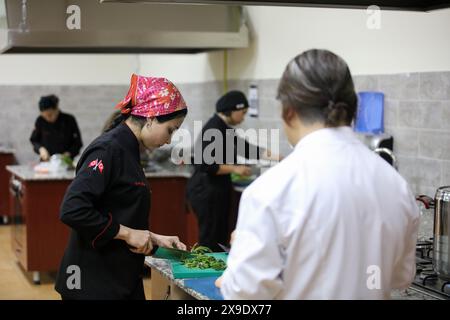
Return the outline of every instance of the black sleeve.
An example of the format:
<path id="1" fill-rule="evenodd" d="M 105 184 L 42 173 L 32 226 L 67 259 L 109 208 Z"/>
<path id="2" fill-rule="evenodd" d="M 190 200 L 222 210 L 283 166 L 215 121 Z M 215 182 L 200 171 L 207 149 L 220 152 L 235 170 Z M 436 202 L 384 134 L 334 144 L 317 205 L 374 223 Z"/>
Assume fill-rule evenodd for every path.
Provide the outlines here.
<path id="1" fill-rule="evenodd" d="M 74 180 L 70 185 L 67 190 L 61 207 L 60 216 L 61 221 L 76 231 L 91 244 L 93 248 L 98 248 L 104 246 L 117 235 L 120 225 L 114 220 L 111 212 L 103 212 L 95 204 L 99 202 L 103 195 L 107 192 L 109 184 L 113 182 L 114 178 L 114 173 L 118 172 L 118 157 L 113 157 L 113 151 L 111 147 L 94 147 L 83 156 L 82 163 L 78 167 L 77 174 Z"/>
<path id="2" fill-rule="evenodd" d="M 72 140 L 68 152 L 70 153 L 71 157 L 72 158 L 73 158 L 78 155 L 80 150 L 82 146 L 82 141 L 81 134 L 78 127 L 75 117 L 71 117 L 71 130 L 70 135 Z"/>
<path id="3" fill-rule="evenodd" d="M 38 154 L 39 154 L 39 148 L 42 146 L 41 141 L 41 136 L 42 138 L 41 132 L 41 128 L 39 120 L 39 117 L 35 122 L 35 126 L 33 130 L 30 138 L 30 142 L 32 143 L 34 151 Z"/>
<path id="4" fill-rule="evenodd" d="M 264 150 L 264 149 L 258 146 L 254 145 L 250 143 L 245 139 L 241 137 L 236 134 L 235 137 L 235 146 L 238 155 L 247 159 L 254 159 L 259 160 L 261 156 L 260 155 Z"/>

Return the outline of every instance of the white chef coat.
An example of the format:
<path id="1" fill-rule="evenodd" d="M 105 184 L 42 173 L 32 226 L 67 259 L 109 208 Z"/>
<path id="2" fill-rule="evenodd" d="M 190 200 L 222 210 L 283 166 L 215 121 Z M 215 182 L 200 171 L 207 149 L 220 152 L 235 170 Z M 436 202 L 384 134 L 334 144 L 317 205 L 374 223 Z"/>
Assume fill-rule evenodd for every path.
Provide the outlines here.
<path id="1" fill-rule="evenodd" d="M 361 143 L 349 127 L 320 129 L 305 136 L 296 146 L 292 153 L 276 166 L 267 171 L 248 187 L 242 195 L 234 242 L 228 260 L 228 266 L 223 276 L 221 291 L 225 299 L 388 299 L 392 288 L 407 288 L 415 276 L 415 248 L 417 236 L 419 209 L 406 181 L 384 160 Z"/>

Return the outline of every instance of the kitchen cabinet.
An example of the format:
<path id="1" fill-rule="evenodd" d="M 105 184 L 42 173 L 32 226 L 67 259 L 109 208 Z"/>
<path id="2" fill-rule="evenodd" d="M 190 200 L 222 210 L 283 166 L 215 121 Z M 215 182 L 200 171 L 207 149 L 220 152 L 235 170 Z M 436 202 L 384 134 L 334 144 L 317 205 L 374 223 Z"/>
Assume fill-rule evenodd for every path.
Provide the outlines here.
<path id="1" fill-rule="evenodd" d="M 6 166 L 14 164 L 15 160 L 14 155 L 12 151 L 4 151 L 0 150 L 0 218 L 1 216 L 6 224 L 9 220 L 10 214 L 10 208 L 9 193 L 8 188 L 10 176 L 9 172 L 6 170 Z"/>
<path id="2" fill-rule="evenodd" d="M 188 208 L 185 196 L 187 180 L 186 177 L 148 177 L 151 190 L 151 201 L 150 219 L 149 223 L 151 231 L 159 234 L 168 235 L 175 235 L 179 237 L 182 242 L 189 246 L 193 246 L 198 240 L 198 231 L 197 220 L 192 210 Z"/>
<path id="3" fill-rule="evenodd" d="M 9 200 L 11 208 L 13 225 L 12 240 L 12 248 L 20 264 L 25 271 L 33 272 L 33 281 L 39 284 L 40 272 L 53 272 L 57 271 L 67 243 L 70 229 L 59 220 L 59 211 L 66 190 L 74 177 L 74 171 L 55 174 L 36 174 L 30 166 L 8 166 L 8 170 L 12 177 L 9 189 Z M 186 245 L 193 245 L 198 237 L 196 217 L 186 209 L 185 191 L 187 179 L 190 175 L 186 172 L 173 173 L 169 171 L 153 173 L 146 173 L 152 192 L 152 203 L 150 214 L 149 223 L 153 232 L 166 235 L 177 235 Z"/>
<path id="4" fill-rule="evenodd" d="M 10 198 L 10 202 L 12 206 L 12 221 L 13 225 L 12 230 L 12 249 L 24 270 L 33 272 L 33 280 L 36 284 L 40 282 L 40 276 L 39 272 L 48 272 L 57 271 L 60 262 L 67 244 L 69 232 L 69 228 L 60 222 L 59 217 L 59 210 L 65 191 L 71 180 L 26 181 L 14 175 L 13 174 L 12 179 Z"/>

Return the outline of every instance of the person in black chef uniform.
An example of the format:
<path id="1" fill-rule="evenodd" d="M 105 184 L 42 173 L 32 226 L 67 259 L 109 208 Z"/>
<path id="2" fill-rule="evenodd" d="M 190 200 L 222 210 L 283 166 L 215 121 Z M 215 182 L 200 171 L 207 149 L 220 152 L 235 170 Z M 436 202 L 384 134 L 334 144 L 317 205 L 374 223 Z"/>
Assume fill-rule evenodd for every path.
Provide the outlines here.
<path id="1" fill-rule="evenodd" d="M 239 155 L 247 159 L 258 159 L 262 157 L 273 160 L 279 160 L 278 156 L 271 155 L 270 151 L 251 144 L 244 139 L 240 138 L 231 127 L 243 122 L 249 106 L 246 96 L 241 91 L 230 91 L 221 97 L 216 104 L 216 112 L 204 126 L 194 149 L 194 172 L 187 185 L 187 197 L 190 204 L 197 217 L 199 230 L 199 244 L 210 248 L 214 251 L 223 251 L 218 244 L 227 244 L 229 240 L 229 225 L 228 221 L 231 202 L 231 193 L 232 189 L 231 174 L 234 173 L 244 177 L 252 175 L 250 167 L 237 164 L 237 156 Z M 212 159 L 206 159 L 209 153 L 204 150 L 212 149 L 211 144 L 219 142 L 214 137 L 214 130 L 221 136 L 221 148 L 217 148 L 222 152 L 212 151 Z M 212 132 L 213 139 L 206 138 L 208 131 Z M 233 142 L 227 144 L 227 139 Z M 202 152 L 200 156 L 196 153 Z"/>
<path id="2" fill-rule="evenodd" d="M 77 165 L 75 178 L 68 188 L 61 206 L 60 220 L 71 228 L 71 235 L 59 269 L 55 288 L 61 295 L 63 299 L 145 299 L 142 277 L 144 269 L 144 257 L 152 252 L 157 246 L 184 249 L 187 247 L 175 236 L 163 236 L 149 231 L 150 192 L 147 180 L 140 164 L 140 146 L 151 150 L 170 142 L 173 132 L 179 128 L 187 113 L 186 103 L 177 88 L 168 80 L 164 78 L 145 77 L 132 74 L 131 86 L 125 99 L 116 106 L 121 109 L 122 116 L 115 121 L 113 128 L 99 136 L 86 148 Z"/>
<path id="3" fill-rule="evenodd" d="M 41 97 L 39 104 L 40 116 L 36 119 L 35 126 L 30 138 L 34 150 L 40 157 L 40 161 L 48 161 L 53 154 L 61 154 L 73 158 L 78 155 L 82 145 L 81 135 L 75 118 L 69 114 L 61 112 L 58 106 L 59 100 L 57 96 L 53 95 Z"/>

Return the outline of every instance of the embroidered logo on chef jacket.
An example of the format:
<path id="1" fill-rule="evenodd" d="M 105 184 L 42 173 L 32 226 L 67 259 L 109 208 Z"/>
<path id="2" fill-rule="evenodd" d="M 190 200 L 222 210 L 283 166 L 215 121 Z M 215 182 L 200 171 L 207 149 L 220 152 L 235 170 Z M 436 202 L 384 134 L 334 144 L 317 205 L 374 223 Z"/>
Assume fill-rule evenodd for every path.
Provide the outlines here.
<path id="1" fill-rule="evenodd" d="M 93 167 L 93 171 L 96 171 L 97 169 L 98 168 L 101 174 L 103 171 L 104 167 L 101 159 L 100 162 L 97 158 L 96 160 L 91 161 L 89 165 L 88 166 L 89 168 Z"/>
<path id="2" fill-rule="evenodd" d="M 134 185 L 137 186 L 146 187 L 146 183 L 144 182 L 134 182 Z"/>

